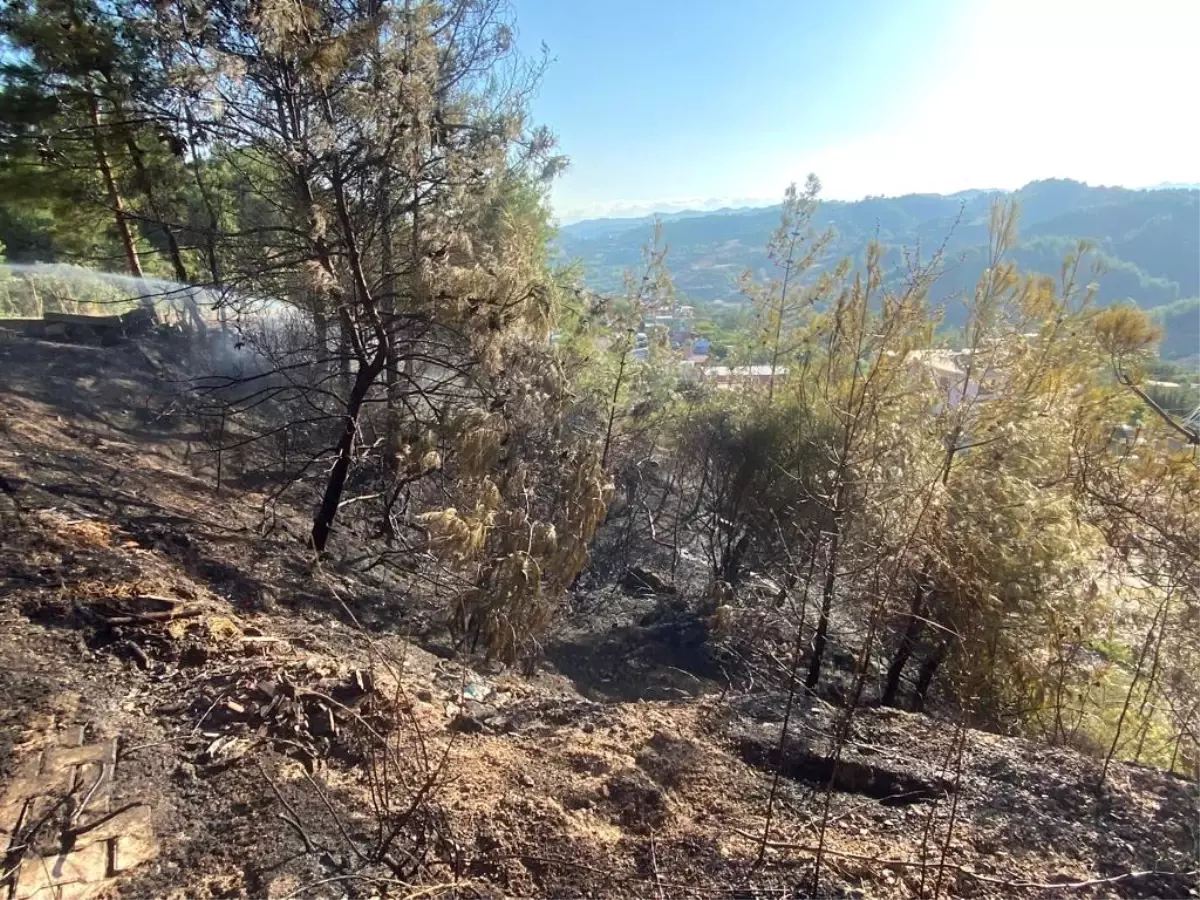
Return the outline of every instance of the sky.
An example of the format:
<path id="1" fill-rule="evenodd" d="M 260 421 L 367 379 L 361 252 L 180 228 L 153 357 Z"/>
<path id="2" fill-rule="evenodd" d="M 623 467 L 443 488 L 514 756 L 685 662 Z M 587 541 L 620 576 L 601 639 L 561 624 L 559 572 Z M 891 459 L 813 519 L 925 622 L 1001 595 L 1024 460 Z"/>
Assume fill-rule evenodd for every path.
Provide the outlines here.
<path id="1" fill-rule="evenodd" d="M 826 198 L 853 200 L 868 196 L 988 188 L 1013 189 L 1039 178 L 1068 177 L 1094 184 L 1146 187 L 1166 182 L 1200 182 L 1200 65 L 1200 0 L 681 0 L 513 0 L 521 49 L 534 54 L 544 42 L 553 60 L 533 104 L 534 118 L 554 130 L 571 166 L 551 192 L 559 220 L 774 203 L 789 183 L 817 173 Z"/>

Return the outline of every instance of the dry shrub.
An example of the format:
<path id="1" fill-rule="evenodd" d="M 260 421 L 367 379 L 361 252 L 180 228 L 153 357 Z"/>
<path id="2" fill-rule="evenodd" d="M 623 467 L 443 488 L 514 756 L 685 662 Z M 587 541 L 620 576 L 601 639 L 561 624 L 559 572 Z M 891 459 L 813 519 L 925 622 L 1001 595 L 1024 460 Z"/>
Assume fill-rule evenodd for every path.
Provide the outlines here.
<path id="1" fill-rule="evenodd" d="M 439 798 L 452 779 L 454 739 L 420 711 L 407 690 L 403 656 L 386 652 L 362 631 L 372 665 L 368 671 L 354 673 L 363 696 L 357 701 L 331 688 L 325 693 L 308 689 L 306 696 L 331 709 L 339 753 L 330 755 L 328 769 L 304 770 L 289 784 L 278 784 L 259 766 L 284 810 L 279 817 L 299 838 L 306 852 L 321 859 L 323 865 L 333 868 L 337 882 L 400 887 L 405 895 L 436 895 L 444 888 L 448 873 L 458 873 L 461 861 Z M 332 769 L 335 758 L 354 767 L 334 776 Z"/>
<path id="2" fill-rule="evenodd" d="M 528 349 L 512 360 L 501 388 L 504 404 L 495 411 L 470 410 L 457 418 L 445 440 L 454 506 L 428 512 L 418 518 L 429 532 L 429 546 L 441 559 L 460 571 L 471 585 L 454 597 L 448 614 L 452 634 L 489 656 L 510 663 L 537 651 L 539 639 L 553 621 L 560 599 L 588 561 L 588 544 L 603 520 L 613 489 L 594 447 L 566 427 L 571 415 L 557 365 L 543 350 Z"/>
<path id="3" fill-rule="evenodd" d="M 520 463 L 504 481 L 503 491 L 489 476 L 479 480 L 475 507 L 467 513 L 451 508 L 425 514 L 421 519 L 431 532 L 431 546 L 447 560 L 473 568 L 473 586 L 454 599 L 449 627 L 458 638 L 470 638 L 473 649 L 481 646 L 487 656 L 511 663 L 525 652 L 536 648 L 538 639 L 552 622 L 561 596 L 588 561 L 588 542 L 603 519 L 610 488 L 595 453 L 584 450 L 565 461 L 565 465 L 541 472 L 536 492 L 529 484 L 529 468 Z M 551 491 L 559 502 L 536 504 L 532 495 L 546 496 Z"/>

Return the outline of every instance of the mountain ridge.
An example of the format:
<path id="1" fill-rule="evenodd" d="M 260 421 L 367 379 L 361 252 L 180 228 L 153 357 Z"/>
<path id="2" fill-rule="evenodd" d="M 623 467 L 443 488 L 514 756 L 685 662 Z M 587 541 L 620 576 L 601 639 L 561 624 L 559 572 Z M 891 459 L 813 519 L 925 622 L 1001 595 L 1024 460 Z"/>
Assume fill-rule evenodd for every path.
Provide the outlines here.
<path id="1" fill-rule="evenodd" d="M 969 189 L 951 195 L 921 194 L 822 202 L 816 217 L 817 228 L 833 227 L 837 234 L 829 256 L 858 258 L 869 241 L 877 237 L 889 250 L 890 265 L 901 265 L 900 248 L 935 248 L 945 244 L 948 265 L 933 300 L 945 303 L 973 285 L 984 265 L 990 207 L 995 198 L 1015 195 L 1021 207 L 1020 242 L 1013 256 L 1023 269 L 1057 276 L 1063 258 L 1082 238 L 1094 243 L 1093 259 L 1105 269 L 1098 276 L 1100 303 L 1131 301 L 1149 309 L 1165 306 L 1200 294 L 1200 190 L 1185 188 L 1137 189 L 1095 186 L 1063 178 L 1032 182 L 1014 192 Z M 779 205 L 715 211 L 687 211 L 660 216 L 668 263 L 678 290 L 697 301 L 743 302 L 736 280 L 745 269 L 767 277 L 773 271 L 766 256 L 766 242 L 778 223 Z M 560 227 L 555 241 L 561 258 L 582 263 L 588 286 L 601 291 L 620 291 L 622 271 L 640 265 L 642 247 L 652 239 L 654 216 L 587 220 Z"/>
<path id="2" fill-rule="evenodd" d="M 633 227 L 659 219 L 666 221 L 682 218 L 693 218 L 712 215 L 732 215 L 780 209 L 781 203 L 764 203 L 758 204 L 728 205 L 707 209 L 697 207 L 663 210 L 634 215 L 601 215 L 581 217 L 574 216 L 570 222 L 562 222 L 557 226 L 560 231 L 571 231 L 581 226 L 586 230 L 603 223 L 612 226 L 628 225 Z M 867 195 L 857 200 L 821 200 L 823 204 L 851 205 L 873 200 L 902 200 L 914 197 L 938 197 L 955 200 L 967 200 L 982 196 L 1008 195 L 1021 192 L 1035 185 L 1065 181 L 1073 183 L 1073 179 L 1038 179 L 1015 190 L 996 188 L 969 188 L 946 194 L 931 192 L 915 192 L 893 195 Z M 1074 182 L 1099 190 L 1115 190 L 1139 193 L 1166 191 L 1200 191 L 1200 182 L 1164 182 L 1136 188 L 1113 186 L 1089 185 L 1085 182 Z"/>

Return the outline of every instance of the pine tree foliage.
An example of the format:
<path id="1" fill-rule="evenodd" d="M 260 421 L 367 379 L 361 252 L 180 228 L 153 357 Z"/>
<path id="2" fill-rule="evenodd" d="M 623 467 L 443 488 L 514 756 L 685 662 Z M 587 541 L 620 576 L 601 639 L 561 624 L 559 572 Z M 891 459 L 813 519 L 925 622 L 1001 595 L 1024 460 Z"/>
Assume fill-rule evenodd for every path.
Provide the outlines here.
<path id="1" fill-rule="evenodd" d="M 87 0 L 38 0 L 6 9 L 3 36 L 13 50 L 4 70 L 4 178 L 15 178 L 22 164 L 46 179 L 30 188 L 51 216 L 74 204 L 125 235 L 129 271 L 171 271 L 179 281 L 205 281 L 221 291 L 225 324 L 264 359 L 263 370 L 239 385 L 219 378 L 211 389 L 243 391 L 249 411 L 304 403 L 304 419 L 271 422 L 268 433 L 283 445 L 312 447 L 291 478 L 321 491 L 311 541 L 324 551 L 346 501 L 379 511 L 389 541 L 425 523 L 436 551 L 469 570 L 473 588 L 456 601 L 456 625 L 509 658 L 548 622 L 554 601 L 586 561 L 588 540 L 603 517 L 610 487 L 593 446 L 548 419 L 568 417 L 571 405 L 560 359 L 546 344 L 559 311 L 559 287 L 548 267 L 545 184 L 562 166 L 549 132 L 530 123 L 526 106 L 543 64 L 517 55 L 507 10 L 498 0 L 245 2 L 92 4 Z M 403 497 L 435 477 L 458 504 L 413 518 Z"/>
<path id="2" fill-rule="evenodd" d="M 793 183 L 786 191 L 781 209 L 781 222 L 767 246 L 768 259 L 779 271 L 779 276 L 760 286 L 749 272 L 743 274 L 740 286 L 756 309 L 758 317 L 758 341 L 771 368 L 768 395 L 773 397 L 777 375 L 783 360 L 794 355 L 805 310 L 819 301 L 828 284 L 824 279 L 809 277 L 835 235 L 830 228 L 818 234 L 813 224 L 820 187 L 819 179 L 810 173 L 802 193 Z"/>
<path id="3" fill-rule="evenodd" d="M 799 614 L 813 635 L 806 639 L 809 689 L 819 689 L 833 622 L 858 622 L 858 690 L 869 689 L 870 659 L 883 656 L 885 703 L 907 691 L 918 708 L 940 683 L 943 697 L 967 708 L 979 724 L 1037 733 L 1062 744 L 1110 739 L 1126 756 L 1135 745 L 1165 764 L 1164 731 L 1186 750 L 1195 732 L 1194 709 L 1178 692 L 1181 668 L 1194 662 L 1195 643 L 1162 623 L 1194 621 L 1197 530 L 1183 510 L 1196 499 L 1197 459 L 1177 421 L 1153 415 L 1129 445 L 1113 438 L 1138 413 L 1140 360 L 1157 337 L 1143 316 L 1124 308 L 1097 308 L 1086 242 L 1067 255 L 1058 278 L 1022 275 L 1011 257 L 1018 238 L 1016 206 L 1001 203 L 993 209 L 988 265 L 968 302 L 960 351 L 936 346 L 936 315 L 925 302 L 944 262 L 937 256 L 900 277 L 884 271 L 882 248 L 869 247 L 861 272 L 837 265 L 813 282 L 821 289 L 790 323 L 782 359 L 788 374 L 771 391 L 710 394 L 702 426 L 680 443 L 718 519 L 738 538 L 723 537 L 724 546 L 797 584 L 801 561 L 813 555 L 818 573 Z M 1100 699 L 1096 649 L 1115 640 L 1138 649 L 1122 716 Z M 779 284 L 748 288 L 778 302 Z"/>

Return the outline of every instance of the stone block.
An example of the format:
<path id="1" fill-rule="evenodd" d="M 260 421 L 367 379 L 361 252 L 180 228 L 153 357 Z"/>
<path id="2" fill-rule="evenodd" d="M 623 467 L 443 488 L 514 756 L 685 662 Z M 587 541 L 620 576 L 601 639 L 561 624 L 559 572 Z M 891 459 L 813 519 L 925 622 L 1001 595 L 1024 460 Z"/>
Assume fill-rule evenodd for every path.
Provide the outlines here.
<path id="1" fill-rule="evenodd" d="M 74 748 L 83 746 L 85 737 L 86 726 L 82 725 L 72 725 L 57 734 L 57 740 L 59 747 Z"/>
<path id="2" fill-rule="evenodd" d="M 113 875 L 121 874 L 138 865 L 154 858 L 158 851 L 157 843 L 148 825 L 143 830 L 120 835 L 111 843 L 112 851 L 110 870 Z"/>
<path id="3" fill-rule="evenodd" d="M 102 895 L 107 896 L 104 892 L 107 881 L 97 884 L 81 881 L 71 884 L 60 884 L 58 900 L 98 900 Z"/>
<path id="4" fill-rule="evenodd" d="M 102 743 L 92 744 L 76 747 L 53 747 L 46 750 L 43 756 L 42 772 L 48 774 L 72 767 L 89 763 L 102 763 L 107 762 L 115 765 L 116 741 L 108 741 Z"/>
<path id="5" fill-rule="evenodd" d="M 109 818 L 94 827 L 78 832 L 75 847 L 80 847 L 117 838 L 123 835 L 149 832 L 151 827 L 151 808 L 145 804 L 131 808 Z"/>
<path id="6" fill-rule="evenodd" d="M 83 810 L 77 820 L 86 822 L 86 814 L 103 814 L 109 810 L 112 786 L 112 767 L 106 762 L 99 763 L 88 763 L 78 767 L 78 776 L 76 794 L 79 802 L 84 803 Z"/>
<path id="7" fill-rule="evenodd" d="M 0 810 L 8 805 L 37 795 L 46 791 L 46 781 L 39 773 L 39 761 L 36 756 L 27 759 L 16 767 L 9 779 L 2 798 L 0 798 Z M 0 825 L 4 821 L 0 813 Z M 57 782 L 51 781 L 53 787 Z"/>
<path id="8" fill-rule="evenodd" d="M 23 814 L 27 804 L 27 798 L 23 796 L 16 796 L 12 797 L 5 797 L 0 803 L 0 854 L 6 852 L 7 848 L 6 840 L 8 836 L 13 835 L 24 818 Z"/>
<path id="9" fill-rule="evenodd" d="M 23 861 L 18 873 L 13 896 L 14 900 L 61 900 L 68 897 L 72 900 L 88 900 L 101 892 L 107 881 L 109 865 L 109 849 L 106 843 L 98 843 L 57 856 L 27 859 Z"/>

